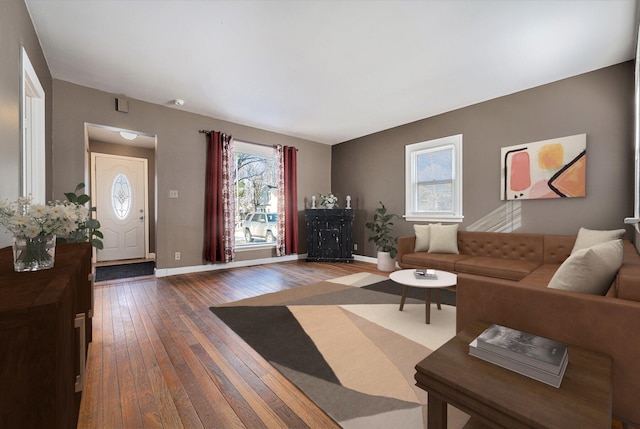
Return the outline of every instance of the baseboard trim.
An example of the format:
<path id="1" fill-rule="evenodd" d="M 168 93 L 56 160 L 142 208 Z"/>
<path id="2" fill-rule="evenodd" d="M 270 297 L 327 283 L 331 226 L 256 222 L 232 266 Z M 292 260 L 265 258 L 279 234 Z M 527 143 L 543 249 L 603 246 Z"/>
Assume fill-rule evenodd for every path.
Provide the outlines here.
<path id="1" fill-rule="evenodd" d="M 298 254 L 279 257 L 255 259 L 254 260 L 236 261 L 228 263 L 218 263 L 193 266 L 170 268 L 156 268 L 155 273 L 156 277 L 164 277 L 183 274 L 212 271 L 216 270 L 267 264 L 306 259 L 307 254 Z M 359 261 L 376 264 L 378 259 L 360 255 L 354 255 L 354 260 Z"/>
<path id="2" fill-rule="evenodd" d="M 352 255 L 354 256 L 354 260 L 359 261 L 370 263 L 377 264 L 377 258 L 364 256 L 362 255 Z"/>

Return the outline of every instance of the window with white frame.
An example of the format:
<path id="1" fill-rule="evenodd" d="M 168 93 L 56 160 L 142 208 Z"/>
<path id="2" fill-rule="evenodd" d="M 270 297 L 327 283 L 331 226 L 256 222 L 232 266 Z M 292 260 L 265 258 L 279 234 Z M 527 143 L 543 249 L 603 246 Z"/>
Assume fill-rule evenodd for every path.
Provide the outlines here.
<path id="1" fill-rule="evenodd" d="M 236 248 L 246 246 L 261 244 L 275 246 L 277 237 L 277 224 L 278 196 L 277 190 L 278 180 L 277 158 L 275 149 L 273 147 L 234 140 L 234 148 L 235 170 L 231 178 L 235 201 L 236 236 L 235 240 Z"/>
<path id="2" fill-rule="evenodd" d="M 428 141 L 407 145 L 405 156 L 405 173 L 406 177 L 405 192 L 405 217 L 407 221 L 461 222 L 463 218 L 462 207 L 462 134 Z"/>

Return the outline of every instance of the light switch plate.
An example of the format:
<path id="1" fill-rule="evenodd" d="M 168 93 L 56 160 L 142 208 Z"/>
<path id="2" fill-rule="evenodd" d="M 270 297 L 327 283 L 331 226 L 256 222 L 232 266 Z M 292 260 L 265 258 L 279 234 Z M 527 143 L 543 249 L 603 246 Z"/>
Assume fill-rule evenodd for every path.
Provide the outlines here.
<path id="1" fill-rule="evenodd" d="M 170 190 L 169 193 L 169 198 L 178 198 L 178 191 L 176 190 Z"/>

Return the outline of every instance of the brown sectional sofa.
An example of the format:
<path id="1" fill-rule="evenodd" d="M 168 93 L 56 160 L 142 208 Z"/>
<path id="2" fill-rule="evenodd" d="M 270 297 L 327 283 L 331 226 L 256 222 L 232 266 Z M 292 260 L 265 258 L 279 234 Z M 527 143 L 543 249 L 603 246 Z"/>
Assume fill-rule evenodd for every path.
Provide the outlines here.
<path id="1" fill-rule="evenodd" d="M 473 321 L 482 320 L 507 326 L 608 354 L 613 358 L 613 415 L 621 420 L 636 425 L 640 423 L 640 314 L 640 256 L 632 243 L 625 239 L 623 243 L 623 263 L 605 296 L 546 288 L 558 268 L 570 255 L 577 236 L 458 231 L 458 254 L 443 254 L 423 252 L 414 252 L 415 236 L 398 238 L 398 264 L 403 268 L 434 268 L 458 273 L 458 282 L 456 287 L 457 331 L 461 331 Z"/>

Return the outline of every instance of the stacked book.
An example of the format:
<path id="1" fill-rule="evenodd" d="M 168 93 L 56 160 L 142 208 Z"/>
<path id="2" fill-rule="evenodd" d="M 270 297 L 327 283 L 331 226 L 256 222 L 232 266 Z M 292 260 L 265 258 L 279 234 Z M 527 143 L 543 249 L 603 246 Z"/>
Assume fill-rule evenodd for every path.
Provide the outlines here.
<path id="1" fill-rule="evenodd" d="M 437 279 L 437 275 L 435 270 L 433 269 L 416 269 L 414 273 L 416 279 L 422 279 L 435 280 Z"/>
<path id="2" fill-rule="evenodd" d="M 523 332 L 495 324 L 489 327 L 469 344 L 469 353 L 474 356 L 555 387 L 559 387 L 568 363 L 567 345 L 557 341 Z"/>

